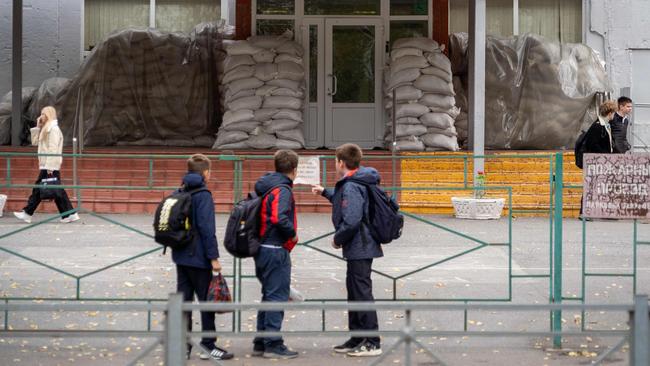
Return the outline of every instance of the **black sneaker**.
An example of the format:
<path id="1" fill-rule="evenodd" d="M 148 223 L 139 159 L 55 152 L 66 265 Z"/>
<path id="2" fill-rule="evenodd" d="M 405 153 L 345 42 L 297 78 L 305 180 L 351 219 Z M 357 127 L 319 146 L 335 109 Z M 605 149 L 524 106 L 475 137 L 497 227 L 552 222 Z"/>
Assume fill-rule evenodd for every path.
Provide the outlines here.
<path id="1" fill-rule="evenodd" d="M 202 352 L 200 355 L 200 359 L 205 360 L 211 359 L 216 360 L 227 360 L 231 359 L 235 356 L 234 355 L 226 350 L 218 347 L 216 347 L 209 352 L 211 353 Z"/>
<path id="2" fill-rule="evenodd" d="M 351 351 L 358 346 L 361 341 L 350 338 L 349 340 L 348 340 L 344 343 L 340 345 L 333 347 L 333 350 L 337 353 L 346 353 L 350 351 Z"/>
<path id="3" fill-rule="evenodd" d="M 264 343 L 254 343 L 253 350 L 251 354 L 254 357 L 262 357 L 264 353 L 265 348 L 263 344 Z"/>
<path id="4" fill-rule="evenodd" d="M 380 347 L 372 343 L 367 340 L 362 341 L 357 347 L 350 351 L 346 353 L 348 356 L 357 357 L 372 357 L 381 355 L 382 351 Z"/>
<path id="5" fill-rule="evenodd" d="M 286 346 L 282 344 L 282 345 L 273 346 L 273 347 L 266 348 L 263 354 L 263 358 L 276 359 L 292 359 L 298 357 L 298 352 L 293 351 L 289 350 Z"/>

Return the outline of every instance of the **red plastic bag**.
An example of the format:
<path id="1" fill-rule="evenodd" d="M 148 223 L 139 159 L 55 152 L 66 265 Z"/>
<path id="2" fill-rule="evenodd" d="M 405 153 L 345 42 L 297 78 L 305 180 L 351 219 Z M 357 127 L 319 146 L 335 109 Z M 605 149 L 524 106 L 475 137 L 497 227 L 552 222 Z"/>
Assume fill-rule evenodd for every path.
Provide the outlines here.
<path id="1" fill-rule="evenodd" d="M 232 302 L 232 297 L 227 284 L 226 280 L 221 273 L 216 273 L 218 274 L 213 274 L 213 277 L 210 283 L 208 293 L 207 300 L 210 301 L 219 303 L 228 302 Z M 231 312 L 232 311 L 216 311 L 220 314 Z"/>

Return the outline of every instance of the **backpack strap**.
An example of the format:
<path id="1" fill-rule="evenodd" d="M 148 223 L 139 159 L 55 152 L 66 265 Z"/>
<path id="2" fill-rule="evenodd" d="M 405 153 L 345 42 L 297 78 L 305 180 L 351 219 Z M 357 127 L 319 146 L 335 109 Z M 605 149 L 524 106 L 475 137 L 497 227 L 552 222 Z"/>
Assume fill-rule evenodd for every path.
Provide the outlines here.
<path id="1" fill-rule="evenodd" d="M 196 193 L 198 193 L 204 191 L 211 192 L 204 186 L 202 186 L 188 191 L 183 187 L 180 188 L 192 196 Z M 194 224 L 194 214 L 195 214 L 194 210 L 191 210 L 191 214 L 190 219 L 191 217 L 190 226 L 190 230 L 192 230 L 196 233 L 197 232 Z M 193 253 L 194 248 L 193 247 L 192 254 L 193 255 L 194 251 Z"/>
<path id="2" fill-rule="evenodd" d="M 285 187 L 290 190 L 293 188 L 287 184 L 282 183 L 284 184 L 279 184 L 272 187 L 265 192 L 264 193 L 262 196 L 263 197 L 265 197 L 269 194 L 275 189 L 281 187 Z"/>
<path id="3" fill-rule="evenodd" d="M 203 192 L 201 191 L 206 191 L 211 192 L 204 186 L 187 191 L 189 190 L 185 190 L 184 186 L 183 188 L 182 186 L 181 189 L 187 192 L 192 195 L 193 195 L 196 193 Z"/>
<path id="4" fill-rule="evenodd" d="M 368 231 L 371 225 L 368 217 L 364 212 L 362 216 L 361 235 L 361 239 L 364 246 L 368 245 L 367 239 L 363 232 L 364 224 Z M 371 193 L 370 195 L 371 184 L 358 179 L 352 178 L 348 178 L 345 183 L 352 182 L 356 183 L 365 187 L 368 195 L 368 200 L 371 201 Z"/>

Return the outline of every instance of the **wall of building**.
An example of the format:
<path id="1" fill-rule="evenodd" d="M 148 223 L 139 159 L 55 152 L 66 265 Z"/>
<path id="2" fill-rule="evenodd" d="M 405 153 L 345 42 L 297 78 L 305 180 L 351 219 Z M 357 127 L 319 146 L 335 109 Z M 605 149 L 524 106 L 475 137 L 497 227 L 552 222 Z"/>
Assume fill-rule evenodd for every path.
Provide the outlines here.
<path id="1" fill-rule="evenodd" d="M 23 0 L 23 85 L 38 87 L 43 80 L 52 77 L 71 77 L 78 69 L 80 62 L 82 7 L 82 0 Z M 0 97 L 11 90 L 12 50 L 11 42 L 12 26 L 12 0 L 0 0 Z"/>
<path id="2" fill-rule="evenodd" d="M 646 0 L 587 0 L 585 6 L 587 26 L 585 30 L 585 38 L 588 45 L 600 52 L 607 63 L 608 72 L 617 90 L 621 88 L 632 86 L 632 49 L 650 49 L 650 2 Z"/>
<path id="3" fill-rule="evenodd" d="M 615 96 L 619 96 L 622 89 L 629 88 L 630 93 L 636 104 L 633 120 L 635 133 L 646 143 L 650 143 L 650 89 L 645 85 L 648 81 L 646 76 L 650 74 L 650 65 L 647 61 L 650 53 L 650 2 L 646 0 L 584 0 L 583 10 L 584 14 L 584 38 L 586 43 L 601 54 L 607 65 L 607 70 L 613 84 Z M 629 137 L 635 140 L 634 144 L 638 146 L 643 143 L 637 138 Z"/>

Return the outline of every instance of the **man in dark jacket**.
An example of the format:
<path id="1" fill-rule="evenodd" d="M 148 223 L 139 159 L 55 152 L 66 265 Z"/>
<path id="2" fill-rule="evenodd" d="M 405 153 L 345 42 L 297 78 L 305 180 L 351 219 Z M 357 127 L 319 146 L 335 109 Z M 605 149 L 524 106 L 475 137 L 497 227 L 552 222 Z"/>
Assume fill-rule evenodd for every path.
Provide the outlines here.
<path id="1" fill-rule="evenodd" d="M 632 110 L 633 104 L 631 99 L 627 97 L 620 97 L 618 100 L 618 109 L 610 123 L 614 145 L 614 153 L 625 153 L 632 148 L 627 139 L 627 132 L 629 124 L 629 115 Z"/>
<path id="2" fill-rule="evenodd" d="M 278 150 L 274 157 L 275 172 L 266 174 L 258 180 L 255 186 L 255 190 L 258 196 L 264 196 L 260 212 L 260 228 L 261 246 L 255 257 L 255 269 L 256 275 L 262 286 L 262 302 L 285 302 L 289 301 L 291 274 L 291 265 L 290 252 L 298 242 L 295 203 L 292 190 L 293 182 L 297 174 L 298 155 L 290 150 Z M 256 337 L 253 342 L 253 356 L 261 356 L 274 359 L 290 359 L 298 356 L 297 352 L 289 350 L 281 337 Z M 257 315 L 257 331 L 280 331 L 284 315 L 284 311 L 259 311 Z"/>
<path id="3" fill-rule="evenodd" d="M 172 259 L 176 265 L 177 275 L 177 291 L 182 293 L 185 302 L 192 302 L 195 294 L 199 301 L 206 301 L 213 271 L 220 272 L 219 253 L 217 246 L 215 226 L 215 210 L 211 192 L 205 189 L 210 176 L 210 161 L 204 154 L 194 154 L 188 161 L 188 173 L 184 176 L 182 189 L 189 191 L 204 188 L 192 194 L 191 211 L 192 209 L 191 224 L 198 234 L 194 239 L 193 243 L 181 249 L 172 249 Z M 201 345 L 207 352 L 201 353 L 201 359 L 227 360 L 233 358 L 232 354 L 223 349 L 216 346 L 216 338 L 212 337 L 202 338 Z M 201 312 L 201 318 L 202 332 L 215 332 L 215 312 Z M 192 312 L 186 312 L 188 332 L 192 330 Z M 189 360 L 191 353 L 191 345 L 188 345 L 187 357 Z"/>
<path id="4" fill-rule="evenodd" d="M 361 167 L 362 152 L 359 146 L 352 144 L 345 144 L 336 148 L 336 172 L 340 179 L 336 184 L 334 189 L 325 189 L 320 186 L 313 186 L 312 191 L 316 194 L 320 194 L 329 200 L 332 204 L 332 221 L 336 231 L 331 245 L 336 249 L 342 249 L 344 258 L 347 262 L 346 285 L 348 296 L 348 301 L 358 301 L 369 302 L 374 301 L 371 276 L 373 259 L 384 256 L 381 245 L 375 241 L 364 222 L 364 217 L 368 220 L 369 210 L 368 191 L 364 185 L 355 181 L 360 181 L 366 184 L 379 184 L 380 176 L 374 168 Z M 382 354 L 379 337 L 362 338 L 354 337 L 344 343 L 333 348 L 336 353 L 345 353 L 350 356 L 377 356 Z M 378 331 L 377 311 L 349 311 L 348 327 L 350 331 Z"/>

